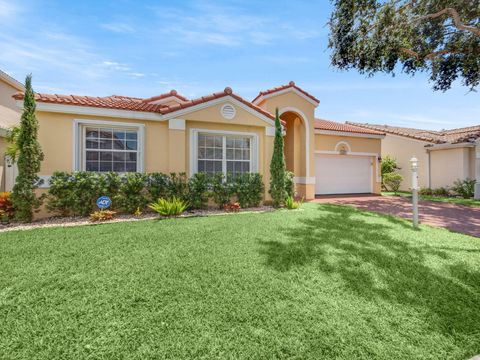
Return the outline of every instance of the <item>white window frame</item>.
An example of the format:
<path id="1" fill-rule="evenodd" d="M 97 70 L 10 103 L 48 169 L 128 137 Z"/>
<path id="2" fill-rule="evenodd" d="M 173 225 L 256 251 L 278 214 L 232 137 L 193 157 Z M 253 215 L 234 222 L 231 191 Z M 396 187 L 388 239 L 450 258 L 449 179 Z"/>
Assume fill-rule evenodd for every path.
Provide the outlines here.
<path id="1" fill-rule="evenodd" d="M 73 148 L 72 171 L 85 171 L 85 150 L 84 146 L 85 138 L 85 131 L 86 127 L 107 127 L 115 129 L 116 128 L 126 130 L 133 130 L 137 131 L 137 172 L 144 173 L 144 140 L 145 124 L 96 120 L 74 119 L 73 124 Z"/>
<path id="2" fill-rule="evenodd" d="M 250 172 L 254 173 L 258 172 L 258 134 L 251 132 L 242 132 L 228 131 L 205 129 L 199 129 L 190 129 L 190 176 L 198 172 L 198 136 L 199 134 L 219 136 L 237 136 L 248 137 L 251 139 L 250 160 Z M 223 151 L 222 170 L 226 174 L 226 151 Z M 223 138 L 224 144 L 226 138 Z"/>

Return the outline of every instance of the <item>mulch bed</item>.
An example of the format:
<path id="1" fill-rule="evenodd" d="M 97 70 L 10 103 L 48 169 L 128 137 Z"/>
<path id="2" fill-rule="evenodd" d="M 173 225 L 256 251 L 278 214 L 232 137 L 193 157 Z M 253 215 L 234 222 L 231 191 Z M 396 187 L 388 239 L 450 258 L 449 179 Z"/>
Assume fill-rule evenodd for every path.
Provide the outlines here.
<path id="1" fill-rule="evenodd" d="M 52 217 L 36 220 L 30 223 L 13 222 L 9 224 L 0 224 L 0 232 L 19 230 L 28 230 L 38 228 L 61 227 L 66 227 L 112 223 L 130 221 L 139 221 L 159 219 L 163 219 L 165 218 L 151 212 L 147 212 L 139 216 L 135 216 L 130 214 L 117 214 L 114 219 L 106 221 L 97 222 L 93 222 L 87 217 L 80 216 L 62 217 Z M 190 217 L 213 216 L 235 214 L 243 213 L 262 212 L 272 211 L 275 209 L 270 206 L 261 206 L 254 208 L 241 209 L 237 212 L 227 212 L 223 210 L 215 209 L 194 210 L 186 212 L 178 217 Z"/>

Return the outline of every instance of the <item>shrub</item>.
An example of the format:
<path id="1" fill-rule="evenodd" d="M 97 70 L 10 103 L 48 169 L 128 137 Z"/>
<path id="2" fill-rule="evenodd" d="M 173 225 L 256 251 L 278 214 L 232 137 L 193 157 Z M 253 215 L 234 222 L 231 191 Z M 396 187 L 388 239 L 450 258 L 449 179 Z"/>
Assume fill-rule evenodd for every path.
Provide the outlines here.
<path id="1" fill-rule="evenodd" d="M 202 172 L 203 173 L 197 173 L 192 176 L 189 180 L 188 184 L 189 196 L 189 202 L 190 206 L 194 209 L 202 209 L 206 207 L 208 202 L 209 188 L 209 184 L 207 174 Z"/>
<path id="2" fill-rule="evenodd" d="M 23 104 L 23 112 L 20 123 L 20 128 L 16 142 L 18 153 L 17 166 L 18 164 L 18 173 L 12 193 L 11 199 L 15 209 L 15 215 L 18 220 L 25 221 L 32 221 L 34 212 L 41 206 L 41 198 L 36 197 L 35 190 L 41 182 L 37 174 L 40 170 L 41 162 L 44 157 L 38 138 L 38 122 L 35 113 L 36 106 L 34 93 L 31 82 L 32 76 L 28 75 L 25 81 L 25 92 Z"/>
<path id="3" fill-rule="evenodd" d="M 113 199 L 117 196 L 120 190 L 122 183 L 122 177 L 118 173 L 112 172 L 108 172 L 106 173 L 101 173 L 97 174 L 98 179 L 99 183 L 98 188 L 99 195 L 107 196 Z M 116 205 L 115 203 L 112 203 L 112 207 Z"/>
<path id="4" fill-rule="evenodd" d="M 71 173 L 61 172 L 55 172 L 50 179 L 50 188 L 48 194 L 48 201 L 47 208 L 52 211 L 64 216 L 69 215 L 81 215 L 85 216 L 89 215 L 94 207 L 95 202 L 101 193 L 100 182 L 100 178 L 104 175 L 91 172 L 75 172 Z"/>
<path id="5" fill-rule="evenodd" d="M 433 194 L 433 189 L 426 187 L 428 188 L 423 188 L 419 189 L 418 193 L 420 194 L 418 195 L 432 196 Z"/>
<path id="6" fill-rule="evenodd" d="M 170 176 L 167 189 L 167 198 L 176 197 L 181 199 L 187 202 L 189 197 L 188 190 L 188 179 L 186 173 L 183 172 L 179 173 L 170 173 Z"/>
<path id="7" fill-rule="evenodd" d="M 148 202 L 144 190 L 146 182 L 146 175 L 139 173 L 128 173 L 122 178 L 122 182 L 120 186 L 119 192 L 115 199 L 120 209 L 125 212 L 132 214 L 137 210 L 137 208 L 143 209 Z"/>
<path id="8" fill-rule="evenodd" d="M 289 171 L 286 171 L 285 174 L 285 187 L 286 197 L 295 197 L 295 190 L 294 173 Z"/>
<path id="9" fill-rule="evenodd" d="M 210 186 L 211 190 L 210 195 L 215 203 L 221 208 L 230 202 L 231 198 L 235 193 L 235 183 L 232 179 L 229 173 L 225 179 L 224 173 L 215 173 L 210 180 Z"/>
<path id="10" fill-rule="evenodd" d="M 293 197 L 290 196 L 286 198 L 285 203 L 285 208 L 289 209 L 290 210 L 294 210 L 299 208 L 302 202 L 303 201 L 295 201 Z"/>
<path id="11" fill-rule="evenodd" d="M 389 189 L 395 193 L 397 193 L 403 180 L 403 176 L 397 173 L 385 173 L 382 178 L 384 185 L 387 190 L 389 190 Z"/>
<path id="12" fill-rule="evenodd" d="M 0 192 L 0 212 L 9 219 L 12 219 L 14 216 L 14 208 L 11 199 L 11 193 L 9 192 Z"/>
<path id="13" fill-rule="evenodd" d="M 385 174 L 394 172 L 401 169 L 398 165 L 396 159 L 388 155 L 381 159 L 381 172 L 382 176 Z"/>
<path id="14" fill-rule="evenodd" d="M 457 195 L 462 197 L 466 199 L 471 198 L 474 196 L 476 180 L 474 179 L 467 179 L 461 180 L 459 179 L 454 182 L 454 187 L 453 185 L 452 189 Z"/>
<path id="15" fill-rule="evenodd" d="M 152 201 L 156 199 L 162 198 L 166 198 L 170 195 L 169 191 L 169 187 L 170 179 L 169 175 L 162 173 L 152 173 L 147 176 L 146 182 L 146 189 Z"/>
<path id="16" fill-rule="evenodd" d="M 163 216 L 177 216 L 182 214 L 189 206 L 188 202 L 182 200 L 176 197 L 172 197 L 171 199 L 166 199 L 160 198 L 155 202 L 148 205 L 152 210 Z"/>
<path id="17" fill-rule="evenodd" d="M 234 204 L 228 203 L 223 205 L 223 209 L 227 212 L 239 212 L 241 208 L 241 206 L 238 202 L 232 203 Z"/>
<path id="18" fill-rule="evenodd" d="M 432 195 L 434 196 L 443 197 L 447 197 L 451 196 L 451 193 L 449 188 L 447 187 L 440 187 L 432 190 Z"/>
<path id="19" fill-rule="evenodd" d="M 90 220 L 93 222 L 101 221 L 105 221 L 112 220 L 114 217 L 116 213 L 115 211 L 107 210 L 98 210 L 100 211 L 96 211 L 90 214 Z"/>
<path id="20" fill-rule="evenodd" d="M 244 173 L 236 176 L 235 181 L 235 186 L 237 198 L 242 208 L 253 207 L 258 206 L 261 202 L 263 197 L 264 187 L 261 174 L 256 173 Z"/>
<path id="21" fill-rule="evenodd" d="M 270 165 L 270 187 L 269 191 L 272 198 L 273 206 L 278 208 L 285 199 L 285 170 L 284 147 L 283 137 L 278 108 L 276 109 L 275 126 L 275 133 L 273 154 Z"/>

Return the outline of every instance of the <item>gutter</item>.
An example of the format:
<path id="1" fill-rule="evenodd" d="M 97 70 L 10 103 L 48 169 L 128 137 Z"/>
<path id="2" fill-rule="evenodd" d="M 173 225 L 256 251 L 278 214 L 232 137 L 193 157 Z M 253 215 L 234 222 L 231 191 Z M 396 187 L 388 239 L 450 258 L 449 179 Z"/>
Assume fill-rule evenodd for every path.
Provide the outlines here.
<path id="1" fill-rule="evenodd" d="M 467 148 L 475 147 L 475 144 L 470 142 L 466 142 L 462 143 L 453 143 L 455 144 L 450 143 L 436 144 L 430 145 L 425 145 L 426 151 L 428 152 L 438 150 L 460 148 L 469 147 Z"/>

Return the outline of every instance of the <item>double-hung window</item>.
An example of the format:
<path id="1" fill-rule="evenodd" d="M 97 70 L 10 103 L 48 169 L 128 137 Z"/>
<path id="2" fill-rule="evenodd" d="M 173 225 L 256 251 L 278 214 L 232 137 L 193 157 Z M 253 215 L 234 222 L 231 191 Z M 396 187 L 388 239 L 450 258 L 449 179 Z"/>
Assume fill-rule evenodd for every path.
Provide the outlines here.
<path id="1" fill-rule="evenodd" d="M 141 127 L 137 126 L 110 126 L 107 124 L 97 124 L 91 123 L 79 125 L 78 130 L 77 157 L 77 170 L 100 172 L 107 172 L 111 171 L 120 173 L 131 172 L 143 172 L 141 155 L 142 138 Z"/>
<path id="2" fill-rule="evenodd" d="M 205 172 L 211 174 L 221 172 L 235 176 L 239 174 L 256 171 L 256 136 L 243 134 L 227 134 L 200 132 L 196 132 L 196 148 L 195 167 L 194 172 Z"/>

